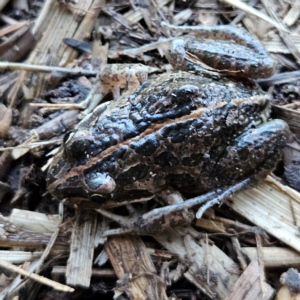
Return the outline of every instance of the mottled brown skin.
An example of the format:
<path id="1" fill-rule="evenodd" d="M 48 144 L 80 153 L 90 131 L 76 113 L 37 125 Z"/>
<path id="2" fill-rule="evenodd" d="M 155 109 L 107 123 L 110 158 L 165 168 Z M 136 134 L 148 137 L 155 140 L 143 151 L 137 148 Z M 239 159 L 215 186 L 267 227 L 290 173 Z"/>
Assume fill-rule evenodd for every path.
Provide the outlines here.
<path id="1" fill-rule="evenodd" d="M 280 120 L 268 121 L 270 104 L 268 95 L 260 91 L 256 85 L 250 82 L 242 83 L 235 80 L 200 74 L 196 75 L 188 72 L 165 73 L 152 81 L 147 82 L 132 95 L 110 102 L 99 116 L 96 112 L 79 124 L 77 130 L 67 137 L 60 154 L 56 156 L 49 171 L 49 189 L 54 196 L 60 199 L 78 197 L 91 200 L 101 204 L 109 200 L 119 202 L 153 198 L 154 194 L 170 186 L 179 190 L 195 187 L 200 194 L 217 188 L 231 185 L 264 169 L 272 170 L 285 143 L 288 132 L 287 124 Z"/>

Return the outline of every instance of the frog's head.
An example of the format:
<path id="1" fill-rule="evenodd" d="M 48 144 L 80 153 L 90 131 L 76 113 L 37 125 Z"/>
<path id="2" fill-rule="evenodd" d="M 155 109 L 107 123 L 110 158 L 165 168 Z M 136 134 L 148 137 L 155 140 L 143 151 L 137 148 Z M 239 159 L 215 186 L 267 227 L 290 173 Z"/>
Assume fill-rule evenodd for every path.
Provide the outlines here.
<path id="1" fill-rule="evenodd" d="M 63 143 L 51 164 L 47 175 L 48 189 L 54 196 L 60 200 L 71 197 L 87 199 L 94 195 L 98 195 L 104 199 L 109 198 L 109 194 L 112 193 L 116 185 L 113 179 L 106 173 L 100 173 L 96 171 L 85 175 L 85 169 L 90 159 L 92 158 L 90 149 L 92 148 L 93 140 L 90 135 L 89 131 L 78 130 L 78 131 L 67 133 L 63 139 Z"/>

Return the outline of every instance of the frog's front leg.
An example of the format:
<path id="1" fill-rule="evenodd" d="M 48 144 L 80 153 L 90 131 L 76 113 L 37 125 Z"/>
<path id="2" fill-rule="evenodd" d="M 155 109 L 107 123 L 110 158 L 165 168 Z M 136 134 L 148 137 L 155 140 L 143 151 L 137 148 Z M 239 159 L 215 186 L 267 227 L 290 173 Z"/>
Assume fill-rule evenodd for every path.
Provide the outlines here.
<path id="1" fill-rule="evenodd" d="M 149 212 L 137 210 L 130 204 L 126 205 L 129 212 L 129 216 L 120 216 L 102 209 L 96 209 L 96 211 L 108 218 L 113 220 L 121 225 L 121 228 L 107 230 L 104 234 L 104 236 L 115 235 L 119 234 L 132 233 L 140 235 L 152 235 L 163 231 L 171 227 L 178 226 L 185 226 L 191 223 L 194 218 L 194 214 L 190 211 L 184 208 L 177 208 L 170 212 L 168 208 L 173 207 L 184 203 L 184 200 L 179 192 L 166 190 L 159 193 L 160 198 L 164 200 L 167 204 L 165 207 L 154 209 Z"/>
<path id="2" fill-rule="evenodd" d="M 170 227 L 187 225 L 193 220 L 194 214 L 188 210 L 195 206 L 204 204 L 205 210 L 200 208 L 196 217 L 200 218 L 206 209 L 217 203 L 223 202 L 235 194 L 256 184 L 257 184 L 257 174 L 255 177 L 246 179 L 232 186 L 222 188 L 188 200 L 184 201 L 179 200 L 178 195 L 179 194 L 169 195 L 169 200 L 171 198 L 176 199 L 174 204 L 169 205 L 159 208 L 154 209 L 141 215 L 137 214 L 126 217 L 120 216 L 106 211 L 102 209 L 96 209 L 99 213 L 115 221 L 120 224 L 122 228 L 108 230 L 102 235 L 107 236 L 128 233 L 132 233 L 140 235 L 152 235 L 161 232 Z M 166 196 L 164 192 L 161 195 Z"/>

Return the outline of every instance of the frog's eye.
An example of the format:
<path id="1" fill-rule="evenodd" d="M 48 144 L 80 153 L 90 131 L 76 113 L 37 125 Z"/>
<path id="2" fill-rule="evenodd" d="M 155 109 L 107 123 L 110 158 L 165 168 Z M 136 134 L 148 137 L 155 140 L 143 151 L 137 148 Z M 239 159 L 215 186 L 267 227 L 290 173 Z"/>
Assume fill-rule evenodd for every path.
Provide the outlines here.
<path id="1" fill-rule="evenodd" d="M 84 183 L 86 187 L 89 191 L 90 192 L 102 194 L 109 194 L 114 191 L 115 187 L 116 189 L 116 184 L 113 178 L 111 178 L 107 173 L 103 173 L 98 172 L 89 174 L 91 173 L 86 174 L 84 179 Z"/>

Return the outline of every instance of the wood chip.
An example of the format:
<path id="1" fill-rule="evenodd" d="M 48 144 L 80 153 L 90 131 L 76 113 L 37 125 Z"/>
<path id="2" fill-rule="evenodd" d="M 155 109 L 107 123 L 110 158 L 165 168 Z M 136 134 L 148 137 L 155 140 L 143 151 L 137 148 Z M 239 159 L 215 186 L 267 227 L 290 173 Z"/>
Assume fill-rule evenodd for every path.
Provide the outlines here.
<path id="1" fill-rule="evenodd" d="M 154 299 L 168 299 L 165 293 L 165 284 L 161 277 L 156 275 L 156 270 L 144 244 L 138 236 L 128 235 L 124 235 L 120 236 L 109 237 L 105 245 L 105 249 L 116 273 L 120 279 L 117 283 L 117 287 L 115 289 L 117 295 L 125 292 L 131 300 Z"/>
<path id="2" fill-rule="evenodd" d="M 261 249 L 263 258 L 263 263 L 266 268 L 271 267 L 275 268 L 273 267 L 292 266 L 299 267 L 300 263 L 300 253 L 292 249 L 284 247 L 276 247 L 272 246 L 274 247 L 264 247 Z M 244 247 L 240 250 L 251 260 L 257 260 L 257 254 L 258 256 L 257 248 L 253 247 Z"/>
<path id="3" fill-rule="evenodd" d="M 265 282 L 263 288 L 261 287 L 260 280 L 260 269 L 259 265 L 257 261 L 252 261 L 250 264 L 240 277 L 236 282 L 231 292 L 224 300 L 244 300 L 263 299 L 265 300 L 272 299 L 275 291 L 271 286 L 266 283 Z"/>
<path id="4" fill-rule="evenodd" d="M 195 230 L 189 227 L 187 229 L 177 228 L 167 230 L 163 233 L 152 236 L 168 250 L 178 255 L 181 261 L 189 267 L 188 271 L 184 273 L 185 277 L 210 298 L 224 299 L 229 294 L 238 278 L 239 272 L 238 265 L 216 246 L 204 240 L 197 241 L 191 236 L 199 234 Z"/>
<path id="5" fill-rule="evenodd" d="M 73 286 L 79 286 L 87 289 L 90 285 L 90 281 L 92 273 L 93 258 L 95 241 L 95 236 L 97 225 L 97 214 L 95 211 L 91 210 L 78 209 L 76 216 L 76 220 L 73 226 L 72 236 L 71 243 L 71 250 L 68 262 L 67 264 L 66 279 L 67 284 Z"/>
<path id="6" fill-rule="evenodd" d="M 272 184 L 272 181 L 266 181 L 255 188 L 244 191 L 234 196 L 232 202 L 228 202 L 228 205 L 234 210 L 256 225 L 262 228 L 274 236 L 281 241 L 298 251 L 300 251 L 299 229 L 300 203 L 300 194 L 293 190 L 293 196 L 279 187 Z"/>

